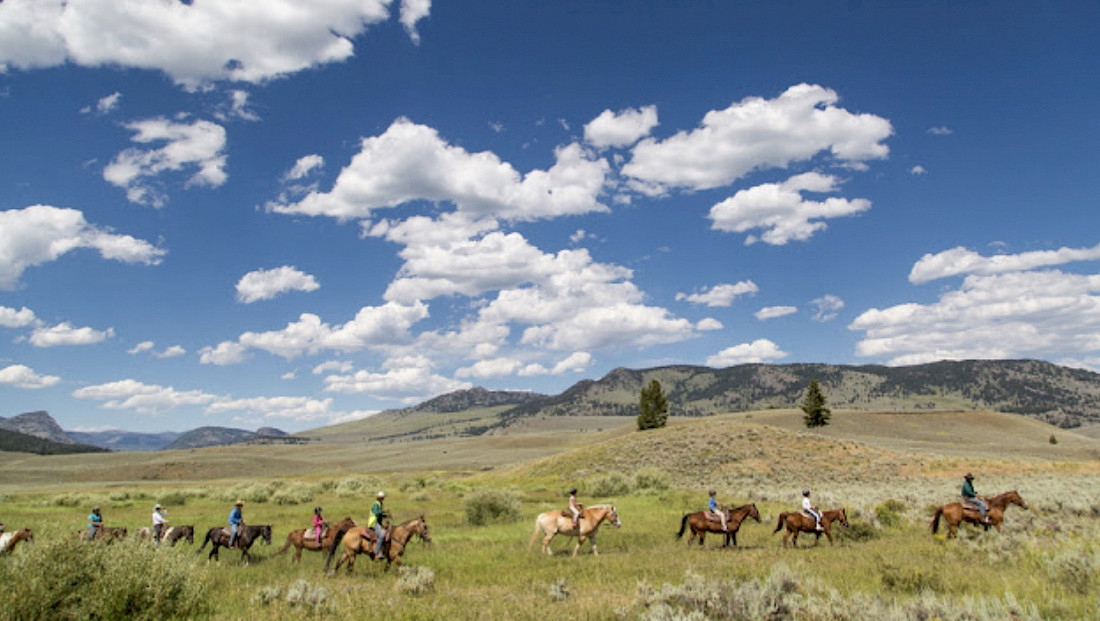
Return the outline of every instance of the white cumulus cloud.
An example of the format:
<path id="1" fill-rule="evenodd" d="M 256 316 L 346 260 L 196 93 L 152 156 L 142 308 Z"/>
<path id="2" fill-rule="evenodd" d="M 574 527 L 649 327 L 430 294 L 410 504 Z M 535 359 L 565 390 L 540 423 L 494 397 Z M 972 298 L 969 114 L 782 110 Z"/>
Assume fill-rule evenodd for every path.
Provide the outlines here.
<path id="1" fill-rule="evenodd" d="M 18 310 L 8 307 L 0 306 L 0 327 L 11 328 L 21 328 L 32 324 L 36 322 L 36 316 L 34 312 L 26 307 L 23 307 Z"/>
<path id="2" fill-rule="evenodd" d="M 277 268 L 266 270 L 262 269 L 247 273 L 236 284 L 237 300 L 246 304 L 258 301 L 272 299 L 282 294 L 293 291 L 311 292 L 321 288 L 314 276 L 305 273 L 291 266 L 281 266 Z"/>
<path id="3" fill-rule="evenodd" d="M 24 389 L 40 389 L 54 385 L 61 381 L 61 377 L 49 375 L 41 375 L 37 373 L 31 368 L 21 364 L 15 364 L 0 369 L 0 384 L 9 385 Z"/>
<path id="4" fill-rule="evenodd" d="M 986 257 L 963 247 L 957 247 L 934 254 L 925 254 L 912 268 L 909 277 L 911 283 L 917 284 L 943 278 L 966 274 L 990 275 L 1060 265 L 1072 262 L 1100 260 L 1100 244 L 1090 248 L 1071 248 L 1063 247 L 1056 250 L 995 255 Z"/>
<path id="5" fill-rule="evenodd" d="M 734 284 L 729 283 L 717 285 L 708 290 L 692 294 L 676 293 L 675 300 L 684 300 L 696 304 L 704 304 L 711 307 L 729 307 L 736 298 L 746 295 L 754 295 L 759 291 L 758 286 L 751 281 L 741 281 Z"/>
<path id="6" fill-rule="evenodd" d="M 636 109 L 626 109 L 616 113 L 607 108 L 597 117 L 584 127 L 584 134 L 586 142 L 598 148 L 619 147 L 629 146 L 650 133 L 658 124 L 658 118 L 656 106 L 651 105 Z"/>
<path id="7" fill-rule="evenodd" d="M 745 343 L 727 348 L 714 355 L 707 358 L 706 365 L 714 367 L 726 367 L 740 364 L 757 363 L 766 363 L 786 357 L 787 353 L 782 351 L 775 343 L 767 339 L 759 339 L 749 343 Z"/>
<path id="8" fill-rule="evenodd" d="M 76 327 L 67 322 L 63 322 L 53 326 L 41 326 L 34 329 L 28 341 L 35 347 L 45 348 L 59 346 L 76 346 L 96 344 L 114 337 L 114 329 L 98 330 L 88 327 Z"/>
<path id="9" fill-rule="evenodd" d="M 797 312 L 797 307 L 791 306 L 773 306 L 761 308 L 753 315 L 759 320 L 766 320 L 793 314 Z"/>

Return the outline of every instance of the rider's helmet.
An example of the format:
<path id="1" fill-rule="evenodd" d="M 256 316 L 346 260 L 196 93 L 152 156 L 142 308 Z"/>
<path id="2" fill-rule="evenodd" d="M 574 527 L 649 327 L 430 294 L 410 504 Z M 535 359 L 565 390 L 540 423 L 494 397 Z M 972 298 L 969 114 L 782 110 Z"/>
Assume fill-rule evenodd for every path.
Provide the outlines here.
<path id="1" fill-rule="evenodd" d="M 711 496 L 715 496 L 716 494 L 716 490 L 711 489 L 709 492 L 710 497 Z"/>
<path id="2" fill-rule="evenodd" d="M 100 508 L 99 506 L 95 506 L 92 508 L 92 512 L 94 513 L 98 513 L 100 512 Z"/>
<path id="3" fill-rule="evenodd" d="M 810 494 L 810 490 L 808 489 L 804 489 L 802 492 L 803 496 L 809 496 Z"/>
<path id="4" fill-rule="evenodd" d="M 576 487 L 572 487 L 569 491 L 569 492 L 571 495 L 575 495 L 579 492 L 578 491 Z"/>
<path id="5" fill-rule="evenodd" d="M 380 499 L 384 499 L 385 498 L 385 494 L 383 491 L 379 491 L 376 496 L 376 497 Z"/>
<path id="6" fill-rule="evenodd" d="M 319 506 L 318 506 L 314 508 L 314 512 L 315 514 L 320 515 L 322 512 L 322 508 Z"/>

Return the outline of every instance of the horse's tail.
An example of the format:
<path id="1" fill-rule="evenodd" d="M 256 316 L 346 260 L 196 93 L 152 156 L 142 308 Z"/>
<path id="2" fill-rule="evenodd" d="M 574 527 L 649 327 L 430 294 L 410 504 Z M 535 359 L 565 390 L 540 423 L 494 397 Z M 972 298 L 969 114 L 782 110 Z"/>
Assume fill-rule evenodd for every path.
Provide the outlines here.
<path id="1" fill-rule="evenodd" d="M 275 552 L 272 556 L 277 556 L 287 551 L 290 546 L 291 546 L 293 542 L 292 538 L 293 534 L 288 534 L 285 544 L 281 548 Z"/>
<path id="2" fill-rule="evenodd" d="M 345 527 L 341 527 L 336 533 L 326 558 L 325 567 L 326 574 L 328 571 L 339 544 L 341 543 L 345 535 L 349 530 Z"/>
<path id="3" fill-rule="evenodd" d="M 531 539 L 529 545 L 529 553 L 532 549 L 539 535 L 541 528 L 541 518 L 544 516 L 541 514 L 536 518 L 534 531 Z"/>
<path id="4" fill-rule="evenodd" d="M 684 514 L 682 518 L 681 527 L 679 531 L 676 535 L 678 539 L 682 537 L 687 527 L 687 524 L 691 514 Z"/>
<path id="5" fill-rule="evenodd" d="M 202 552 L 205 547 L 207 543 L 212 543 L 211 531 L 208 531 L 204 540 L 201 545 L 199 549 L 197 549 L 195 553 L 196 555 Z"/>
<path id="6" fill-rule="evenodd" d="M 938 531 L 940 518 L 943 513 L 943 507 L 941 506 L 936 509 L 936 510 L 933 518 L 931 522 L 931 532 L 935 535 Z"/>
<path id="7" fill-rule="evenodd" d="M 772 534 L 774 534 L 782 529 L 783 525 L 788 513 L 784 512 L 779 514 L 777 524 L 775 529 Z"/>

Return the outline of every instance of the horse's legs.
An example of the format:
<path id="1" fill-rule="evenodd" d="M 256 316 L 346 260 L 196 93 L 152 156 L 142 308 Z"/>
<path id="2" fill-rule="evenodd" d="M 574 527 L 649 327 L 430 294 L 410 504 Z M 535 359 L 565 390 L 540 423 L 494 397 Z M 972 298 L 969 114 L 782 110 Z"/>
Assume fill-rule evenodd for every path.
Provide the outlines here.
<path id="1" fill-rule="evenodd" d="M 592 551 L 594 556 L 598 556 L 597 545 L 595 534 L 594 534 L 590 536 L 590 538 L 592 547 Z"/>
<path id="2" fill-rule="evenodd" d="M 552 551 L 549 546 L 550 542 L 555 535 L 552 533 L 546 536 L 543 540 L 542 544 L 543 550 L 546 554 L 552 556 Z"/>

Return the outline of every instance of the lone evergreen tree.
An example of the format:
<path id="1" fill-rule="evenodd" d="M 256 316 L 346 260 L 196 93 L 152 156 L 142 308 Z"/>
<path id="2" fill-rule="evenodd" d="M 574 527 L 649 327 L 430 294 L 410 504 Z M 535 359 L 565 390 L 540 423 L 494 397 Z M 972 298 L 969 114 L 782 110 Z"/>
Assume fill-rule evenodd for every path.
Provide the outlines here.
<path id="1" fill-rule="evenodd" d="M 826 400 L 816 379 L 810 382 L 802 402 L 801 408 L 804 413 L 804 423 L 809 428 L 821 427 L 829 424 L 829 419 L 831 415 L 831 410 L 825 406 Z"/>
<path id="2" fill-rule="evenodd" d="M 662 390 L 660 383 L 655 379 L 642 388 L 639 406 L 639 414 L 637 418 L 638 430 L 645 430 L 663 427 L 667 424 L 668 412 L 668 406 L 667 399 Z"/>

